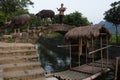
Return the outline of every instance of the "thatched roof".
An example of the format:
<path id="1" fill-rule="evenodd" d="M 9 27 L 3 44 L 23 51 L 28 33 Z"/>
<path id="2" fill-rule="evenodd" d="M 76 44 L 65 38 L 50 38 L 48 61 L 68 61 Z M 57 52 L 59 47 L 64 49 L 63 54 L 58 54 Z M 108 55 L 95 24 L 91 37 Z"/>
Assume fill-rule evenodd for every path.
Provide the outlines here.
<path id="1" fill-rule="evenodd" d="M 67 41 L 73 39 L 77 39 L 81 38 L 90 39 L 93 37 L 94 38 L 99 38 L 97 37 L 101 36 L 103 35 L 100 33 L 105 33 L 104 36 L 104 37 L 107 36 L 110 38 L 110 34 L 108 30 L 104 27 L 102 26 L 104 25 L 96 25 L 92 26 L 83 26 L 74 28 L 69 31 L 65 34 L 65 41 Z"/>

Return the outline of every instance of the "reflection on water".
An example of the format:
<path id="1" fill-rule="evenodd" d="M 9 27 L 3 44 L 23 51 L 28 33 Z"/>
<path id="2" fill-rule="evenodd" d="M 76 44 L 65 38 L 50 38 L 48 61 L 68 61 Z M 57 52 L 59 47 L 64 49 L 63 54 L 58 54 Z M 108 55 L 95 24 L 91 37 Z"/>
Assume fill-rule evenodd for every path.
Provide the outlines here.
<path id="1" fill-rule="evenodd" d="M 43 67 L 46 72 L 56 72 L 65 70 L 69 68 L 70 60 L 69 56 L 66 56 L 68 55 L 64 52 L 65 53 L 56 53 L 48 49 L 44 46 L 40 44 L 38 44 L 36 45 L 40 47 L 38 47 L 38 52 L 40 57 L 40 61 Z"/>
<path id="2" fill-rule="evenodd" d="M 65 50 L 59 49 L 60 51 L 56 52 L 52 52 L 57 50 L 51 50 L 49 49 L 45 46 L 39 43 L 37 43 L 36 47 L 37 47 L 40 59 L 40 61 L 43 67 L 46 72 L 56 72 L 63 71 L 69 69 L 70 62 L 70 58 L 69 58 L 68 54 L 66 54 Z M 114 80 L 114 71 L 112 71 L 110 72 L 105 74 L 101 76 L 94 80 Z"/>

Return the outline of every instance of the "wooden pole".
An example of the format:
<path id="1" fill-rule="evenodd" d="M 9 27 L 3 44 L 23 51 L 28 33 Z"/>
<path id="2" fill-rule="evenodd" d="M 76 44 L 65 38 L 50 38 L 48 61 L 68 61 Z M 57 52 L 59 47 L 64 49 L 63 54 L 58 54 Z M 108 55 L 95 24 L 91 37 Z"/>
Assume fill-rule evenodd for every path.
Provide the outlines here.
<path id="1" fill-rule="evenodd" d="M 111 45 L 105 47 L 103 47 L 99 49 L 97 49 L 88 53 L 89 54 L 94 54 L 96 52 L 100 51 L 109 47 L 111 47 Z"/>
<path id="2" fill-rule="evenodd" d="M 107 62 L 107 68 L 108 66 L 109 56 L 108 47 L 107 48 L 107 60 L 106 64 Z M 108 35 L 106 40 L 107 42 L 106 41 L 107 47 L 108 45 Z"/>
<path id="3" fill-rule="evenodd" d="M 80 46 L 78 44 L 74 44 L 72 45 L 59 45 L 56 47 L 69 47 L 76 46 Z"/>
<path id="4" fill-rule="evenodd" d="M 101 68 L 103 69 L 103 53 L 102 52 L 103 52 L 101 48 Z M 102 42 L 102 37 L 100 37 L 100 39 L 101 47 L 102 49 L 102 44 L 103 40 Z"/>
<path id="5" fill-rule="evenodd" d="M 80 57 L 82 53 L 82 38 L 80 38 L 79 41 L 79 50 L 78 57 L 79 61 L 78 59 L 79 65 L 79 67 L 81 62 L 80 61 Z"/>
<path id="6" fill-rule="evenodd" d="M 94 45 L 93 36 L 92 39 L 92 52 L 94 49 Z M 94 62 L 94 52 L 92 55 L 92 62 Z"/>
<path id="7" fill-rule="evenodd" d="M 87 55 L 88 51 L 87 49 L 89 48 L 89 44 L 87 39 L 86 42 L 86 65 L 88 62 L 88 58 L 87 60 L 88 56 L 87 57 L 88 53 Z"/>
<path id="8" fill-rule="evenodd" d="M 88 47 L 87 47 L 88 42 L 86 43 L 86 51 L 85 52 L 86 52 L 86 64 L 87 64 L 87 49 Z M 88 40 L 87 40 L 88 41 Z"/>
<path id="9" fill-rule="evenodd" d="M 117 80 L 117 76 L 118 70 L 118 58 L 116 56 L 116 63 L 115 74 L 115 80 Z"/>
<path id="10" fill-rule="evenodd" d="M 116 57 L 116 63 L 115 74 L 115 80 L 117 80 L 118 72 L 118 67 L 119 57 Z"/>
<path id="11" fill-rule="evenodd" d="M 71 46 L 69 46 L 69 51 L 70 55 L 70 70 L 72 68 L 72 64 L 71 63 L 72 63 L 71 54 Z M 69 41 L 69 45 L 71 44 Z"/>

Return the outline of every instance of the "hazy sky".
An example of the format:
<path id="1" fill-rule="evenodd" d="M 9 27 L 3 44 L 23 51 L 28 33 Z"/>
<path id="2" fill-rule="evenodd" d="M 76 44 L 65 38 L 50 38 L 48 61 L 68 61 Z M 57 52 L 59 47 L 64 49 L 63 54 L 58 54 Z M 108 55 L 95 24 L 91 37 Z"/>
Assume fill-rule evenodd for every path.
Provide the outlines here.
<path id="1" fill-rule="evenodd" d="M 28 7 L 30 13 L 34 13 L 35 14 L 39 12 L 40 10 L 45 9 L 50 9 L 54 11 L 56 15 L 57 13 L 58 15 L 58 12 L 56 8 L 59 8 L 61 3 L 65 4 L 64 5 L 67 9 L 65 13 L 66 14 L 72 13 L 76 11 L 77 11 L 83 14 L 84 17 L 88 17 L 87 18 L 89 21 L 95 23 L 93 24 L 99 23 L 102 19 L 103 21 L 104 15 L 103 15 L 109 8 L 110 10 L 110 4 L 116 1 L 120 1 L 118 0 L 30 0 L 34 2 L 34 6 L 33 4 L 34 7 Z"/>

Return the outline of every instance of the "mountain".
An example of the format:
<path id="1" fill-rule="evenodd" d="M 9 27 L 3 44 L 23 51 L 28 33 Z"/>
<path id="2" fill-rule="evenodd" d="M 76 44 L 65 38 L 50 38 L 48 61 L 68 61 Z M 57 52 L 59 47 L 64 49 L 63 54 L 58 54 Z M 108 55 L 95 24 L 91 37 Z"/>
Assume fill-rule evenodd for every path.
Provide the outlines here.
<path id="1" fill-rule="evenodd" d="M 103 25 L 109 30 L 111 34 L 116 34 L 115 26 L 111 23 L 106 21 L 102 21 L 97 24 L 99 24 Z M 118 27 L 118 34 L 120 34 L 120 24 Z"/>

